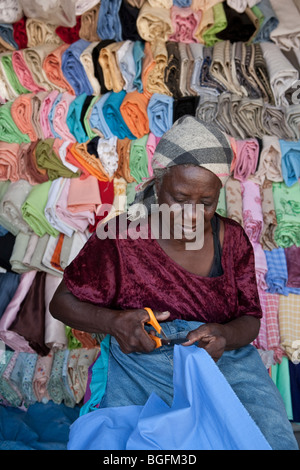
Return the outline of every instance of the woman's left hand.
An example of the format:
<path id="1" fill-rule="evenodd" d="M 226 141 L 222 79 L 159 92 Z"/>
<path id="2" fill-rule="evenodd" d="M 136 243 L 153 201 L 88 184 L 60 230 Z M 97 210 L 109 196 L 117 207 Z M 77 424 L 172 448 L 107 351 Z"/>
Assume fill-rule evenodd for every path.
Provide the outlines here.
<path id="1" fill-rule="evenodd" d="M 195 330 L 188 333 L 187 337 L 188 341 L 182 344 L 188 346 L 197 342 L 197 346 L 202 348 L 206 350 L 209 355 L 216 361 L 221 357 L 225 350 L 226 346 L 226 340 L 224 328 L 221 324 L 212 323 L 208 324 L 204 324 L 199 327 Z"/>

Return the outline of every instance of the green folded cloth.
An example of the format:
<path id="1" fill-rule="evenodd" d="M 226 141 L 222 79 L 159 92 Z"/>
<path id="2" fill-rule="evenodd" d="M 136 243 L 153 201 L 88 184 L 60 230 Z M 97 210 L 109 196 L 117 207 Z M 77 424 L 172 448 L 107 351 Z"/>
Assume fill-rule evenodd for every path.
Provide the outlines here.
<path id="1" fill-rule="evenodd" d="M 130 159 L 129 166 L 131 175 L 135 179 L 137 183 L 141 183 L 144 178 L 149 178 L 148 167 L 148 154 L 146 148 L 148 138 L 148 134 L 147 134 L 141 138 L 131 141 L 130 152 Z"/>
<path id="2" fill-rule="evenodd" d="M 279 247 L 285 248 L 293 245 L 300 246 L 300 186 L 298 182 L 289 187 L 283 182 L 273 182 L 272 186 L 273 192 L 274 204 L 277 221 L 277 225 L 274 236 L 276 242 Z"/>
<path id="3" fill-rule="evenodd" d="M 212 46 L 221 40 L 216 37 L 216 34 L 222 31 L 226 28 L 228 24 L 226 15 L 222 2 L 220 2 L 213 6 L 214 22 L 213 26 L 205 31 L 203 34 L 203 40 L 206 46 Z"/>
<path id="4" fill-rule="evenodd" d="M 17 94 L 18 95 L 29 93 L 30 93 L 30 91 L 24 87 L 23 87 L 18 78 L 13 67 L 12 60 L 12 56 L 13 55 L 9 54 L 8 55 L 4 55 L 1 57 L 1 61 L 7 80 Z"/>
<path id="5" fill-rule="evenodd" d="M 46 170 L 48 175 L 49 180 L 52 181 L 60 177 L 68 178 L 79 177 L 80 175 L 79 171 L 75 173 L 65 166 L 53 149 L 54 138 L 50 138 L 39 141 L 35 149 L 36 162 L 38 167 Z"/>
<path id="6" fill-rule="evenodd" d="M 55 352 L 49 380 L 47 386 L 47 390 L 50 397 L 54 403 L 59 404 L 63 402 L 65 395 L 64 388 L 63 379 L 62 375 L 63 371 L 64 358 L 65 354 L 63 350 L 59 350 Z"/>
<path id="7" fill-rule="evenodd" d="M 228 216 L 227 215 L 226 196 L 225 187 L 223 186 L 220 191 L 219 199 L 218 202 L 216 210 L 217 213 L 224 217 Z"/>
<path id="8" fill-rule="evenodd" d="M 0 106 L 0 140 L 11 143 L 20 143 L 24 142 L 26 143 L 30 143 L 30 139 L 28 135 L 22 133 L 17 126 L 14 121 L 12 117 L 11 112 L 12 101 L 10 101 Z"/>
<path id="9" fill-rule="evenodd" d="M 47 234 L 57 237 L 60 233 L 49 223 L 44 214 L 44 210 L 48 200 L 48 195 L 52 182 L 48 181 L 41 184 L 35 185 L 29 194 L 26 200 L 21 208 L 22 214 L 24 219 L 36 234 L 41 237 Z"/>

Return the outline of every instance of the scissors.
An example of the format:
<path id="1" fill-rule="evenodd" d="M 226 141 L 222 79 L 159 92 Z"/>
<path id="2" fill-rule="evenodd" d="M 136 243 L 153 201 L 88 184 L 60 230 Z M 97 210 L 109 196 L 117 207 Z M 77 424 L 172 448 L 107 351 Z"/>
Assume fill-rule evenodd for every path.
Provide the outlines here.
<path id="1" fill-rule="evenodd" d="M 158 348 L 162 346 L 163 345 L 173 346 L 176 344 L 181 344 L 187 341 L 187 339 L 185 338 L 178 338 L 172 339 L 167 337 L 161 326 L 158 322 L 153 312 L 150 308 L 146 307 L 144 309 L 149 313 L 150 319 L 147 323 L 151 325 L 156 331 L 156 332 L 162 336 L 162 338 L 158 337 L 157 335 L 152 332 L 149 333 L 149 336 L 154 340 L 156 344 L 156 348 Z"/>

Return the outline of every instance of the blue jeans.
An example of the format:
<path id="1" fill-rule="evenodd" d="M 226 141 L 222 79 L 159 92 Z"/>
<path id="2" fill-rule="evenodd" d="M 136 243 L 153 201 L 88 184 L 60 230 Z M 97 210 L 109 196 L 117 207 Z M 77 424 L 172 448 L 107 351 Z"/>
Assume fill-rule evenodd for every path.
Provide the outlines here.
<path id="1" fill-rule="evenodd" d="M 225 352 L 217 363 L 219 368 L 244 406 L 258 426 L 271 446 L 275 450 L 298 450 L 298 446 L 279 391 L 270 377 L 257 351 L 251 344 L 239 349 Z M 173 399 L 173 347 L 165 346 L 155 350 L 149 354 L 135 353 L 126 355 L 121 351 L 115 338 L 111 337 L 108 365 L 106 390 L 100 403 L 100 407 L 109 407 L 134 405 L 144 405 L 152 392 L 160 396 L 170 407 Z M 200 326 L 200 322 L 176 320 L 164 324 L 164 330 L 169 337 L 185 337 L 188 332 Z"/>

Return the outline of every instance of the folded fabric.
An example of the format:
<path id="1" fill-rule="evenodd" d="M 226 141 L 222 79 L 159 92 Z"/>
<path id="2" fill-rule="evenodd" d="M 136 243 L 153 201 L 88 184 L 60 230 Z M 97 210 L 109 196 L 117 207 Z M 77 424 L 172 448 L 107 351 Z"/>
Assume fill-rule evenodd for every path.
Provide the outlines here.
<path id="1" fill-rule="evenodd" d="M 288 295 L 288 290 L 286 287 L 288 275 L 285 253 L 283 248 L 279 247 L 270 251 L 265 251 L 268 269 L 266 276 L 266 280 L 268 287 L 267 291 L 274 294 Z"/>
<path id="2" fill-rule="evenodd" d="M 223 2 L 218 2 L 212 6 L 213 10 L 213 16 L 214 20 L 213 25 L 204 32 L 202 37 L 205 45 L 209 46 L 213 46 L 221 40 L 217 38 L 217 34 L 222 31 L 227 27 L 227 20 L 226 15 L 224 9 Z"/>
<path id="3" fill-rule="evenodd" d="M 178 449 L 271 449 L 261 432 L 230 387 L 224 377 L 205 350 L 193 346 L 186 348 L 175 346 L 174 351 L 174 370 L 173 374 L 174 396 L 172 405 L 168 406 L 160 397 L 153 392 L 144 406 L 138 405 L 110 408 L 103 408 L 81 416 L 71 426 L 68 449 L 120 449 Z M 196 382 L 189 379 L 194 374 L 202 379 Z M 181 425 L 174 434 L 174 427 L 180 420 Z M 119 428 L 122 420 L 123 426 Z"/>
<path id="4" fill-rule="evenodd" d="M 93 41 L 95 42 L 90 42 L 90 43 L 83 51 L 80 56 L 80 60 L 86 73 L 88 79 L 91 87 L 92 87 L 93 91 L 92 95 L 99 95 L 100 93 L 100 84 L 95 75 L 94 66 L 92 55 L 92 52 L 94 48 L 97 44 L 97 42 Z"/>
<path id="5" fill-rule="evenodd" d="M 55 292 L 61 282 L 61 277 L 48 273 L 47 272 L 45 282 L 45 325 L 44 340 L 47 347 L 53 352 L 57 350 L 61 350 L 66 349 L 67 345 L 67 340 L 65 332 L 65 325 L 60 321 L 54 318 L 50 312 L 49 307 L 50 303 Z"/>
<path id="6" fill-rule="evenodd" d="M 239 180 L 243 182 L 243 181 L 247 180 L 250 175 L 255 173 L 257 165 L 259 153 L 259 145 L 257 139 L 253 138 L 242 140 L 238 139 L 236 142 L 237 154 L 237 158 L 235 166 L 233 172 L 234 178 Z"/>
<path id="7" fill-rule="evenodd" d="M 149 133 L 149 122 L 148 118 L 147 109 L 150 97 L 146 94 L 140 93 L 136 90 L 126 94 L 120 106 L 120 112 L 127 126 L 132 133 L 136 138 L 140 138 Z"/>
<path id="8" fill-rule="evenodd" d="M 1 141 L 0 144 L 0 180 L 5 181 L 9 180 L 12 182 L 20 180 L 20 172 L 18 158 L 20 144 Z"/>
<path id="9" fill-rule="evenodd" d="M 10 378 L 11 373 L 15 365 L 17 358 L 18 354 L 19 353 L 7 350 L 5 351 L 1 351 L 0 362 L 0 392 L 1 396 L 5 399 L 10 406 L 17 407 L 21 407 L 23 401 L 21 392 L 18 389 L 12 382 Z"/>
<path id="10" fill-rule="evenodd" d="M 124 84 L 123 87 L 127 93 L 135 90 L 136 88 L 133 83 L 135 76 L 136 72 L 136 68 L 133 53 L 134 41 L 130 40 L 127 40 L 122 42 L 120 47 L 116 51 L 116 61 L 123 79 Z"/>
<path id="11" fill-rule="evenodd" d="M 277 220 L 275 211 L 273 195 L 272 188 L 272 182 L 266 179 L 260 187 L 260 193 L 262 209 L 263 217 L 263 225 L 261 234 L 260 238 L 260 242 L 264 250 L 273 250 L 274 248 L 278 248 L 277 244 L 275 241 L 275 232 L 277 225 Z"/>
<path id="12" fill-rule="evenodd" d="M 82 122 L 81 121 L 81 116 L 84 104 L 87 97 L 86 92 L 79 95 L 69 104 L 69 108 L 67 113 L 66 122 L 68 128 L 71 133 L 74 137 L 76 141 L 80 143 L 88 141 L 88 137 Z"/>
<path id="13" fill-rule="evenodd" d="M 243 210 L 243 225 L 246 232 L 249 238 L 252 243 L 257 243 L 259 242 L 263 226 L 263 217 L 261 201 L 260 196 L 260 190 L 259 186 L 255 183 L 248 179 L 248 180 L 242 182 L 241 185 L 242 196 Z"/>
<path id="14" fill-rule="evenodd" d="M 89 124 L 91 129 L 95 134 L 108 139 L 113 136 L 112 132 L 107 124 L 103 114 L 103 106 L 106 101 L 109 97 L 112 92 L 108 92 L 98 98 L 93 105 L 91 111 L 89 119 Z"/>
<path id="15" fill-rule="evenodd" d="M 66 79 L 71 85 L 76 95 L 80 95 L 84 93 L 88 95 L 93 95 L 93 89 L 91 85 L 85 70 L 80 59 L 80 57 L 83 52 L 90 44 L 89 42 L 83 39 L 79 39 L 79 40 L 72 44 L 62 53 L 61 64 L 62 73 Z"/>
<path id="16" fill-rule="evenodd" d="M 201 20 L 202 14 L 201 10 L 195 11 L 190 7 L 184 7 L 173 4 L 170 10 L 170 14 L 172 23 L 172 27 L 174 32 L 169 36 L 169 40 L 186 43 L 197 42 L 195 35 L 195 33 L 199 25 Z"/>
<path id="17" fill-rule="evenodd" d="M 173 97 L 165 95 L 157 94 L 156 93 L 151 96 L 147 109 L 147 111 L 149 122 L 149 129 L 156 137 L 160 137 L 172 126 L 173 122 L 173 105 L 174 101 Z"/>
<path id="18" fill-rule="evenodd" d="M 288 105 L 285 95 L 285 93 L 293 84 L 298 78 L 298 71 L 287 58 L 276 44 L 269 42 L 262 42 L 260 45 L 267 68 L 268 72 L 270 85 L 274 95 L 276 106 Z"/>
<path id="19" fill-rule="evenodd" d="M 31 228 L 23 218 L 21 208 L 23 204 L 27 198 L 29 194 L 32 189 L 32 185 L 27 181 L 23 180 L 19 180 L 11 183 L 2 199 L 0 203 L 0 217 L 2 222 L 7 226 L 12 226 L 15 228 L 14 233 L 21 231 L 28 234 L 32 233 Z"/>
<path id="20" fill-rule="evenodd" d="M 97 207 L 101 202 L 99 187 L 97 178 L 93 176 L 90 176 L 84 180 L 76 179 L 72 179 L 70 183 L 67 202 L 67 206 L 70 211 L 74 213 L 83 211 L 87 210 L 91 212 L 96 212 Z"/>
<path id="21" fill-rule="evenodd" d="M 24 57 L 23 50 L 22 50 L 12 52 L 12 64 L 15 72 L 19 80 L 23 87 L 30 91 L 34 93 L 41 91 L 45 91 L 45 88 L 40 84 L 34 80 L 32 73 L 29 68 L 26 62 Z"/>
<path id="22" fill-rule="evenodd" d="M 24 219 L 36 234 L 41 237 L 47 233 L 55 237 L 58 236 L 58 231 L 51 226 L 47 220 L 44 214 L 44 210 L 46 205 L 51 184 L 51 181 L 47 181 L 47 182 L 34 186 L 21 208 L 23 217 Z"/>
<path id="23" fill-rule="evenodd" d="M 17 95 L 23 94 L 24 93 L 28 93 L 29 90 L 24 87 L 20 82 L 16 73 L 15 72 L 12 61 L 12 53 L 8 54 L 3 54 L 1 57 L 1 67 L 3 68 L 6 80 L 7 80 Z"/>
<path id="24" fill-rule="evenodd" d="M 122 47 L 123 43 L 121 42 L 113 42 L 101 48 L 99 56 L 99 63 L 102 69 L 105 88 L 110 91 L 117 93 L 121 91 L 125 84 L 117 59 L 118 50 Z"/>
<path id="25" fill-rule="evenodd" d="M 94 213 L 87 211 L 83 211 L 75 213 L 70 211 L 67 206 L 67 201 L 69 189 L 71 181 L 69 178 L 63 180 L 63 184 L 59 195 L 56 201 L 55 211 L 55 215 L 60 219 L 61 224 L 63 224 L 71 229 L 76 230 L 80 232 L 84 232 L 90 223 L 93 224 L 95 220 Z"/>
<path id="26" fill-rule="evenodd" d="M 165 8 L 161 6 L 151 6 L 149 1 L 145 1 L 140 10 L 136 22 L 137 30 L 141 38 L 148 42 L 153 42 L 157 38 L 167 41 L 170 35 L 174 32 L 171 18 L 170 13 L 170 9 Z"/>
<path id="27" fill-rule="evenodd" d="M 278 0 L 271 0 L 271 4 L 275 14 L 278 19 L 278 24 L 276 28 L 271 32 L 270 37 L 271 41 L 275 43 L 280 49 L 284 50 L 288 50 L 292 48 L 299 48 L 300 34 L 299 23 L 299 19 L 300 13 L 294 1 L 289 0 L 284 4 Z"/>
<path id="28" fill-rule="evenodd" d="M 47 171 L 48 177 L 51 181 L 55 179 L 60 177 L 71 178 L 79 176 L 79 172 L 75 173 L 64 165 L 59 156 L 54 150 L 54 139 L 50 138 L 39 141 L 35 149 L 36 160 L 38 167 L 43 169 Z"/>
<path id="29" fill-rule="evenodd" d="M 12 104 L 11 109 L 11 115 L 16 125 L 21 132 L 29 137 L 30 141 L 37 141 L 38 137 L 35 131 L 32 121 L 32 104 L 31 100 L 33 95 L 31 94 L 22 94 L 15 99 Z"/>
<path id="30" fill-rule="evenodd" d="M 97 28 L 97 34 L 102 40 L 108 39 L 112 39 L 116 41 L 122 41 L 122 31 L 120 19 L 118 14 L 121 4 L 121 0 L 101 0 L 101 6 L 98 17 Z"/>
<path id="31" fill-rule="evenodd" d="M 237 180 L 230 176 L 227 181 L 225 187 L 226 202 L 227 212 L 227 216 L 232 219 L 237 221 L 239 224 L 243 226 L 242 205 L 242 200 L 241 181 Z"/>
<path id="32" fill-rule="evenodd" d="M 36 271 L 29 271 L 29 272 L 22 274 L 20 278 L 20 282 L 17 288 L 13 297 L 7 307 L 0 320 L 0 337 L 2 341 L 12 349 L 16 351 L 20 351 L 29 352 L 33 353 L 34 351 L 29 345 L 28 341 L 17 333 L 9 329 L 11 325 L 17 316 L 19 309 L 29 290 L 36 275 Z"/>
<path id="33" fill-rule="evenodd" d="M 43 68 L 43 64 L 45 57 L 58 46 L 55 44 L 43 44 L 38 46 L 29 48 L 29 47 L 23 50 L 23 57 L 35 83 L 38 83 L 41 90 L 47 90 L 56 89 L 56 86 L 48 80 L 47 76 Z"/>
<path id="34" fill-rule="evenodd" d="M 135 139 L 135 137 L 130 130 L 126 124 L 122 116 L 120 111 L 120 107 L 124 99 L 126 94 L 125 90 L 123 90 L 118 93 L 112 92 L 103 105 L 102 111 L 107 124 L 109 127 L 113 135 L 121 139 L 127 137 L 131 139 Z"/>
<path id="35" fill-rule="evenodd" d="M 287 186 L 291 186 L 296 183 L 298 183 L 298 179 L 300 178 L 300 141 L 295 142 L 293 141 L 288 141 L 280 140 L 281 158 L 282 174 L 284 182 Z"/>
<path id="36" fill-rule="evenodd" d="M 55 85 L 61 90 L 69 93 L 74 95 L 75 93 L 71 85 L 66 78 L 63 73 L 61 65 L 62 63 L 62 56 L 69 46 L 68 44 L 62 44 L 45 56 L 42 66 L 45 73 L 49 81 Z"/>
<path id="37" fill-rule="evenodd" d="M 290 293 L 288 296 L 279 296 L 279 323 L 281 342 L 281 346 L 284 350 L 289 360 L 295 364 L 298 364 L 300 361 L 299 327 L 300 327 L 299 317 L 300 307 L 300 295 Z"/>
<path id="38" fill-rule="evenodd" d="M 19 143 L 26 142 L 29 144 L 30 140 L 29 136 L 21 132 L 17 126 L 14 121 L 11 113 L 11 109 L 13 102 L 10 101 L 4 104 L 0 107 L 0 140 L 3 141 L 13 143 Z"/>
<path id="39" fill-rule="evenodd" d="M 278 224 L 275 233 L 275 240 L 278 246 L 285 248 L 293 245 L 300 246 L 300 224 L 299 220 L 300 204 L 300 184 L 295 184 L 289 188 L 284 182 L 273 182 L 273 191 L 274 203 L 277 221 Z"/>
<path id="40" fill-rule="evenodd" d="M 80 11 L 76 14 L 81 16 L 81 21 L 79 33 L 79 37 L 90 42 L 101 40 L 97 33 L 97 28 L 98 18 L 100 7 L 99 3 L 95 0 L 93 5 L 91 2 L 83 11 L 78 9 L 78 2 L 76 5 L 76 11 Z"/>
<path id="41" fill-rule="evenodd" d="M 34 375 L 33 380 L 33 390 L 38 402 L 41 402 L 47 404 L 50 398 L 47 391 L 47 384 L 50 376 L 53 359 L 53 353 L 51 350 L 47 356 L 38 356 Z"/>
<path id="42" fill-rule="evenodd" d="M 130 172 L 132 176 L 133 176 L 137 183 L 141 183 L 143 180 L 143 178 L 149 178 L 148 167 L 148 156 L 146 148 L 148 138 L 148 134 L 143 137 L 131 142 L 130 155 Z"/>
<path id="43" fill-rule="evenodd" d="M 281 163 L 281 159 L 282 153 L 279 138 L 275 135 L 270 136 L 264 135 L 262 139 L 262 148 L 259 157 L 259 161 L 257 169 L 254 174 L 250 175 L 251 180 L 261 185 L 264 183 L 265 179 L 272 181 L 278 182 L 283 180 L 282 175 Z"/>

